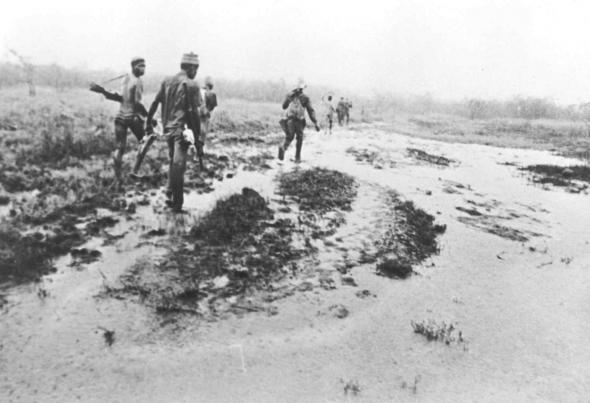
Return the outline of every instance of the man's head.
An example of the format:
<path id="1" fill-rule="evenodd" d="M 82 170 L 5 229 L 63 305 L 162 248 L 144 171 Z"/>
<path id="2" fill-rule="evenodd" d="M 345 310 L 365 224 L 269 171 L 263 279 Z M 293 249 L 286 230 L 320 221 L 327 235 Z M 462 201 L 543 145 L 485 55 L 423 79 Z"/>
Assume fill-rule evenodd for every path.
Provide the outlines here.
<path id="1" fill-rule="evenodd" d="M 141 57 L 138 56 L 131 58 L 131 62 L 132 72 L 136 77 L 140 77 L 144 75 L 146 66 L 145 59 Z"/>
<path id="2" fill-rule="evenodd" d="M 197 54 L 190 52 L 191 53 L 186 53 L 182 56 L 181 63 L 181 69 L 185 71 L 190 79 L 194 79 L 197 73 L 199 65 L 199 59 Z"/>
<path id="3" fill-rule="evenodd" d="M 205 85 L 207 89 L 212 90 L 213 88 L 213 82 L 211 77 L 209 76 L 208 75 L 205 79 Z"/>
<path id="4" fill-rule="evenodd" d="M 307 86 L 307 85 L 303 79 L 301 77 L 300 80 L 299 78 L 295 87 L 295 91 L 303 91 Z"/>
<path id="5" fill-rule="evenodd" d="M 330 95 L 327 97 L 328 101 L 332 101 L 332 96 Z"/>

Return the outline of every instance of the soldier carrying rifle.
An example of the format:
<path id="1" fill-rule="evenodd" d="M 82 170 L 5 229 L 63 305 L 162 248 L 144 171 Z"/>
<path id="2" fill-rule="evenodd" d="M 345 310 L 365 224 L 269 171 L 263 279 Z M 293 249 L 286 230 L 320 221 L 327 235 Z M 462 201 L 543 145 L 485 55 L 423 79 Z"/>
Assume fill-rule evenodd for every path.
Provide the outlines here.
<path id="1" fill-rule="evenodd" d="M 155 141 L 155 135 L 151 134 L 147 136 L 144 127 L 144 118 L 148 115 L 147 110 L 141 102 L 143 91 L 143 83 L 141 78 L 145 73 L 146 64 L 144 58 L 140 57 L 134 57 L 131 61 L 132 76 L 127 74 L 123 76 L 122 89 L 120 94 L 108 91 L 98 84 L 91 83 L 90 90 L 104 95 L 107 99 L 121 103 L 119 111 L 115 118 L 115 132 L 117 147 L 114 158 L 114 168 L 116 180 L 121 186 L 121 179 L 122 161 L 126 146 L 128 128 L 135 135 L 139 143 L 139 148 L 134 168 L 131 176 L 136 178 L 141 164 L 150 146 Z"/>

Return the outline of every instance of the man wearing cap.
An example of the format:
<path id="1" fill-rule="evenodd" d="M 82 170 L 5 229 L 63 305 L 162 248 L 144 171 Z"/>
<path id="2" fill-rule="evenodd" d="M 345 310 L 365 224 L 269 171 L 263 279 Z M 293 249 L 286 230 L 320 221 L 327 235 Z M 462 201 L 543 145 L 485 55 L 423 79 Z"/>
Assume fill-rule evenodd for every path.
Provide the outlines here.
<path id="1" fill-rule="evenodd" d="M 93 91 L 103 94 L 106 98 L 121 103 L 120 108 L 118 113 L 115 118 L 115 132 L 117 147 L 114 158 L 114 168 L 116 178 L 120 185 L 121 179 L 122 160 L 126 148 L 128 128 L 135 135 L 139 143 L 139 148 L 132 176 L 137 176 L 137 173 L 148 149 L 155 139 L 154 135 L 145 137 L 144 125 L 142 117 L 147 116 L 147 110 L 141 102 L 143 91 L 143 83 L 141 78 L 145 73 L 146 64 L 144 58 L 140 57 L 135 57 L 131 59 L 132 76 L 127 74 L 123 78 L 121 90 L 121 94 L 107 91 L 99 85 L 93 83 L 89 88 Z"/>
<path id="2" fill-rule="evenodd" d="M 184 174 L 186 168 L 187 154 L 190 144 L 183 134 L 186 126 L 192 131 L 195 139 L 200 137 L 200 125 L 199 108 L 201 104 L 201 96 L 198 84 L 194 81 L 199 65 L 198 55 L 191 52 L 183 55 L 180 66 L 181 71 L 175 75 L 164 80 L 150 108 L 145 130 L 149 133 L 153 132 L 151 121 L 159 105 L 161 105 L 161 117 L 164 133 L 167 137 L 170 161 L 168 186 L 170 199 L 167 203 L 176 213 L 182 211 Z"/>
<path id="3" fill-rule="evenodd" d="M 286 117 L 280 121 L 281 126 L 286 134 L 286 137 L 283 145 L 279 146 L 278 158 L 283 161 L 285 152 L 294 138 L 296 136 L 296 150 L 295 161 L 300 163 L 301 157 L 301 151 L 303 139 L 303 131 L 306 125 L 305 114 L 306 110 L 310 119 L 314 124 L 317 131 L 321 130 L 316 119 L 315 112 L 312 106 L 309 97 L 302 92 L 306 87 L 305 83 L 300 79 L 295 89 L 288 93 L 282 105 L 283 110 L 286 110 Z"/>
<path id="4" fill-rule="evenodd" d="M 211 77 L 205 77 L 205 86 L 202 90 L 203 97 L 202 104 L 199 108 L 201 125 L 201 134 L 196 143 L 197 152 L 199 159 L 200 170 L 204 169 L 203 159 L 204 155 L 204 147 L 207 133 L 209 132 L 209 125 L 211 117 L 211 114 L 217 106 L 217 98 L 215 93 L 213 90 L 213 82 Z"/>

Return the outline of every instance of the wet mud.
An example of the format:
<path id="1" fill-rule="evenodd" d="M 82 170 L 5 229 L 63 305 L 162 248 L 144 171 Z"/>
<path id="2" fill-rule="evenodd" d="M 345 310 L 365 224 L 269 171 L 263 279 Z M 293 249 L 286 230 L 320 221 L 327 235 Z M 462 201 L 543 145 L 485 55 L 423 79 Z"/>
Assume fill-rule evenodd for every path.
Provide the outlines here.
<path id="1" fill-rule="evenodd" d="M 516 167 L 497 164 L 507 158 L 532 166 L 549 155 L 480 147 L 418 141 L 365 126 L 339 134 L 338 141 L 318 135 L 305 138 L 303 164 L 273 159 L 280 136 L 213 134 L 206 158 L 207 171 L 200 171 L 192 161 L 187 171 L 186 214 L 174 215 L 165 208 L 166 150 L 162 142 L 148 153 L 140 181 L 126 181 L 122 189 L 110 188 L 110 162 L 100 155 L 81 159 L 85 172 L 48 165 L 18 180 L 1 211 L 0 262 L 2 266 L 0 297 L 4 378 L 0 379 L 0 395 L 16 400 L 91 400 L 92 395 L 124 401 L 181 400 L 197 395 L 205 401 L 234 400 L 266 401 L 359 398 L 369 401 L 487 399 L 495 392 L 499 400 L 530 400 L 553 393 L 570 401 L 585 395 L 588 351 L 583 337 L 588 327 L 579 321 L 589 280 L 583 269 L 588 260 L 583 216 L 572 220 L 563 207 L 584 213 L 585 195 L 546 191 L 528 185 Z M 40 368 L 53 376 L 31 379 L 30 372 Z M 406 150 L 428 150 L 428 162 Z M 512 363 L 520 378 L 505 371 L 507 359 Z M 41 251 L 39 268 L 30 258 Z M 558 330 L 578 325 L 580 333 Z M 133 154 L 124 161 L 129 170 Z M 50 178 L 34 182 L 34 175 Z"/>
<path id="2" fill-rule="evenodd" d="M 270 203 L 253 189 L 243 188 L 241 192 L 217 201 L 212 210 L 199 219 L 182 238 L 178 238 L 169 246 L 170 250 L 157 264 L 144 263 L 135 267 L 120 278 L 119 285 L 109 285 L 103 296 L 121 298 L 133 296 L 140 302 L 154 308 L 159 313 L 189 313 L 214 317 L 230 312 L 274 311 L 270 302 L 306 288 L 297 279 L 302 274 L 304 266 L 316 258 L 318 248 L 310 243 L 333 234 L 344 221 L 341 215 L 330 216 L 332 212 L 349 210 L 356 193 L 356 185 L 353 179 L 336 171 L 321 169 L 293 171 L 278 177 L 279 187 L 278 194 L 295 199 L 290 202 L 283 201 Z"/>

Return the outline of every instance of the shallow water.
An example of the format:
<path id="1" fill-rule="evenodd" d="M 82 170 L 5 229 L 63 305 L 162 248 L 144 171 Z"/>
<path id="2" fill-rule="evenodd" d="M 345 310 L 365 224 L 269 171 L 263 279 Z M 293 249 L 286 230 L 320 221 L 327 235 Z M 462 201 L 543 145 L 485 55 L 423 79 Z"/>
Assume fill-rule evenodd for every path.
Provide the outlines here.
<path id="1" fill-rule="evenodd" d="M 123 300 L 96 297 L 131 266 L 156 259 L 165 252 L 165 243 L 184 232 L 219 199 L 249 186 L 271 201 L 276 200 L 274 176 L 298 166 L 290 161 L 271 161 L 272 170 L 257 172 L 238 171 L 234 178 L 215 183 L 213 193 L 187 195 L 185 207 L 189 214 L 176 216 L 164 212 L 162 193 L 153 196 L 151 206 L 139 207 L 135 215 L 106 230 L 113 235 L 126 234 L 111 245 L 103 245 L 104 238 L 93 238 L 86 247 L 101 250 L 101 260 L 75 269 L 69 256 L 57 260 L 58 272 L 44 278 L 40 284 L 10 289 L 0 317 L 0 400 L 5 401 L 344 401 L 585 401 L 590 391 L 590 346 L 586 340 L 590 330 L 590 243 L 588 196 L 534 185 L 514 166 L 541 163 L 568 165 L 577 162 L 543 152 L 421 140 L 382 131 L 368 124 L 353 131 L 337 129 L 332 136 L 310 132 L 304 144 L 302 167 L 323 166 L 352 174 L 361 186 L 345 224 L 326 242 L 318 242 L 317 266 L 308 274 L 315 285 L 319 278 L 331 278 L 337 288 L 329 290 L 316 287 L 273 302 L 278 314 L 252 313 L 215 321 L 191 317 L 161 317 L 146 306 Z M 370 249 L 388 210 L 383 196 L 392 189 L 436 217 L 438 223 L 447 224 L 447 232 L 439 237 L 442 252 L 415 269 L 420 274 L 402 282 L 375 275 L 374 264 L 358 264 L 361 251 Z M 413 332 L 410 322 L 429 319 L 456 323 L 468 342 L 460 345 L 431 342 Z M 408 146 L 458 161 L 447 168 L 415 160 L 405 152 Z M 380 156 L 380 166 L 357 161 L 345 151 L 350 148 L 375 150 Z M 350 273 L 359 287 L 341 284 L 338 265 L 354 262 Z M 357 381 L 361 392 L 354 397 L 343 391 L 348 381 Z M 115 342 L 110 348 L 104 341 L 102 328 L 115 331 Z M 350 313 L 343 319 L 334 316 L 333 305 L 343 304 Z M 153 229 L 165 229 L 167 235 L 146 238 L 141 236 Z M 515 231 L 529 240 L 522 242 L 505 237 Z M 475 209 L 482 215 L 472 216 L 456 208 Z M 360 290 L 369 290 L 366 299 L 356 296 Z M 46 290 L 47 296 L 39 297 L 39 289 Z M 500 236 L 487 231 L 501 229 Z"/>

